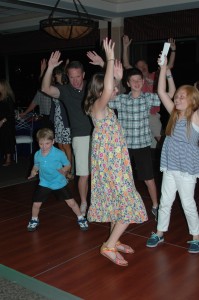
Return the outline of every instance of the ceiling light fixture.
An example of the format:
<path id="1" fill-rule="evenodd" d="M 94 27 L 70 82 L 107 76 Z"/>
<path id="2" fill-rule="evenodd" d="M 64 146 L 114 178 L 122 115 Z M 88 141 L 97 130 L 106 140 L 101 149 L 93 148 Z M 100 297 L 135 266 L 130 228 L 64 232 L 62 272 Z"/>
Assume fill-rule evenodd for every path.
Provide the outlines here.
<path id="1" fill-rule="evenodd" d="M 48 18 L 40 21 L 40 29 L 43 31 L 56 38 L 63 39 L 79 39 L 85 36 L 91 32 L 93 30 L 98 28 L 98 22 L 91 20 L 91 19 L 86 10 L 79 0 L 73 0 L 77 17 L 71 17 L 63 18 L 59 17 L 55 18 L 53 16 L 58 5 L 60 1 L 61 0 L 58 0 L 55 6 L 52 10 Z M 78 4 L 80 6 L 81 12 L 78 8 Z"/>

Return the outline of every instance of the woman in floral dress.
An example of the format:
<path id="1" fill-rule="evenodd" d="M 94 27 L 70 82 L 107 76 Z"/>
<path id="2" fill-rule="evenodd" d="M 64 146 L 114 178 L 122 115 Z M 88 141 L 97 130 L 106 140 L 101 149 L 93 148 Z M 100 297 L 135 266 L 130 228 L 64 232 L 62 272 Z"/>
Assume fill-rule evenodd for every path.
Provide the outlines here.
<path id="1" fill-rule="evenodd" d="M 116 61 L 114 67 L 114 43 L 106 38 L 103 42 L 107 60 L 107 67 L 105 76 L 102 74 L 95 74 L 92 79 L 89 87 L 88 94 L 85 101 L 85 110 L 92 118 L 95 127 L 92 138 L 91 169 L 91 203 L 87 217 L 90 222 L 111 222 L 111 232 L 109 238 L 102 246 L 100 250 L 101 254 L 109 259 L 116 264 L 122 266 L 127 266 L 128 262 L 124 258 L 119 252 L 130 253 L 134 253 L 133 249 L 129 246 L 121 243 L 119 239 L 130 223 L 141 223 L 147 220 L 147 216 L 144 204 L 140 196 L 135 187 L 126 142 L 123 136 L 122 128 L 118 122 L 116 116 L 112 110 L 108 108 L 108 103 L 116 94 L 117 90 L 114 86 L 114 76 L 121 79 L 122 77 L 122 67 L 121 63 Z"/>

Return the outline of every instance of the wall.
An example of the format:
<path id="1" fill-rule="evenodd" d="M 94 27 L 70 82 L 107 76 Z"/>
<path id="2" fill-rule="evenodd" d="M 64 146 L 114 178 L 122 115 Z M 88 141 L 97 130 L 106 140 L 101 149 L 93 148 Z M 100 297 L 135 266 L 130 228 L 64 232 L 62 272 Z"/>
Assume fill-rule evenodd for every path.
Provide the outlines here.
<path id="1" fill-rule="evenodd" d="M 164 39 L 172 36 L 176 38 L 184 37 L 188 37 L 199 36 L 199 9 L 193 9 L 191 10 L 177 11 L 166 13 L 127 18 L 124 19 L 124 32 L 133 37 L 134 41 L 138 41 L 157 40 Z"/>

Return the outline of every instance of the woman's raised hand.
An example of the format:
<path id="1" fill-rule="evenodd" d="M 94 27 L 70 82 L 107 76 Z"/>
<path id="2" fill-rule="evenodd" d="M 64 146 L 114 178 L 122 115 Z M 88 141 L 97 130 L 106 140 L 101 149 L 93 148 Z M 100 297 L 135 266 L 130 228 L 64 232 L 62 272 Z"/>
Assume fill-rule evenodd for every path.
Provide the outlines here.
<path id="1" fill-rule="evenodd" d="M 42 74 L 43 74 L 47 67 L 47 59 L 43 58 L 41 61 L 40 70 Z"/>
<path id="2" fill-rule="evenodd" d="M 123 47 L 127 47 L 125 48 L 129 47 L 132 41 L 132 39 L 128 39 L 130 38 L 126 35 L 125 34 L 122 38 L 123 43 Z"/>
<path id="3" fill-rule="evenodd" d="M 104 66 L 104 62 L 102 58 L 94 51 L 89 51 L 87 52 L 87 56 L 91 61 L 89 63 L 94 65 L 98 65 L 102 67 Z"/>
<path id="4" fill-rule="evenodd" d="M 122 79 L 123 75 L 123 68 L 122 63 L 118 60 L 116 58 L 114 66 L 114 77 L 117 81 L 118 82 Z"/>
<path id="5" fill-rule="evenodd" d="M 114 42 L 110 39 L 109 41 L 108 38 L 105 38 L 103 41 L 103 45 L 106 55 L 107 62 L 111 60 L 115 60 L 114 52 L 115 42 Z"/>

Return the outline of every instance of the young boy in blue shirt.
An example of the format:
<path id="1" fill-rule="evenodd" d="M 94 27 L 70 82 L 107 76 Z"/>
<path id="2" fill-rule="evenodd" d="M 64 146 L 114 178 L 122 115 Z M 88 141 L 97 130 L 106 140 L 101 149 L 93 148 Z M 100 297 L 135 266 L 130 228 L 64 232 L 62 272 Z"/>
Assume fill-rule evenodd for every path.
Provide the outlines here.
<path id="1" fill-rule="evenodd" d="M 88 230 L 88 225 L 87 220 L 82 215 L 79 207 L 77 203 L 72 196 L 70 189 L 66 186 L 68 182 L 65 175 L 70 168 L 70 164 L 64 152 L 60 150 L 53 146 L 54 142 L 54 135 L 53 131 L 47 128 L 43 128 L 38 131 L 36 136 L 40 149 L 35 153 L 34 160 L 34 165 L 28 178 L 31 179 L 39 173 L 39 177 L 40 181 L 38 186 L 33 195 L 32 217 L 27 227 L 28 231 L 35 231 L 39 225 L 39 221 L 38 217 L 40 210 L 41 205 L 47 200 L 49 195 L 52 193 L 58 198 L 65 201 L 70 208 L 71 208 L 78 218 L 78 223 L 81 230 Z"/>

